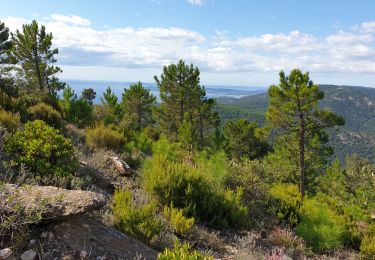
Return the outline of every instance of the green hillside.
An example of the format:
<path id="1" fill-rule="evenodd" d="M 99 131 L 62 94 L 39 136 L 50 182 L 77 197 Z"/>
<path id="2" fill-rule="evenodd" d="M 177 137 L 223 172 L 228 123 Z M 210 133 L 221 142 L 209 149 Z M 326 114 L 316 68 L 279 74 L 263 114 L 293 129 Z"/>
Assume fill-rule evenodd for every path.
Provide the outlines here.
<path id="1" fill-rule="evenodd" d="M 341 159 L 348 155 L 355 153 L 367 159 L 371 162 L 375 162 L 375 89 L 362 87 L 348 86 L 320 85 L 325 94 L 325 99 L 320 103 L 320 107 L 329 109 L 345 118 L 346 122 L 345 126 L 331 131 L 332 145 L 335 150 L 335 155 Z M 265 122 L 265 114 L 268 104 L 268 99 L 267 94 L 259 94 L 245 97 L 240 99 L 228 98 L 223 98 L 218 100 L 219 104 L 218 110 L 224 122 L 234 118 L 244 117 L 257 122 L 262 126 Z"/>

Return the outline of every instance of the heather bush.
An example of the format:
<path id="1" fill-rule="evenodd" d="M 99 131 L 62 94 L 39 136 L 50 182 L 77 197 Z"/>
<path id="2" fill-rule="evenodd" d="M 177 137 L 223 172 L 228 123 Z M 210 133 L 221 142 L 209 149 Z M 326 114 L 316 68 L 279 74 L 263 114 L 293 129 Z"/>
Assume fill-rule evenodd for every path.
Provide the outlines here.
<path id="1" fill-rule="evenodd" d="M 362 255 L 371 259 L 374 259 L 375 257 L 375 223 L 371 223 L 373 224 L 368 225 L 366 232 L 363 238 L 360 246 L 360 250 Z"/>
<path id="2" fill-rule="evenodd" d="M 157 207 L 155 202 L 150 202 L 146 204 L 139 206 L 135 206 L 131 193 L 127 190 L 116 190 L 114 196 L 113 195 L 112 208 L 115 225 L 119 230 L 145 242 L 149 243 L 153 239 L 157 238 L 161 232 L 163 228 L 163 224 L 161 220 L 156 215 Z"/>
<path id="3" fill-rule="evenodd" d="M 188 218 L 184 216 L 183 210 L 174 208 L 175 207 L 164 207 L 164 217 L 172 228 L 176 233 L 181 235 L 187 233 L 191 228 L 194 224 L 194 218 Z"/>
<path id="4" fill-rule="evenodd" d="M 94 148 L 103 148 L 115 150 L 120 150 L 124 147 L 125 143 L 125 139 L 123 135 L 119 132 L 108 127 L 101 125 L 98 126 L 87 130 L 86 133 L 86 142 L 89 147 Z"/>
<path id="5" fill-rule="evenodd" d="M 71 177 L 75 171 L 77 166 L 77 162 L 74 154 L 74 150 L 70 140 L 61 135 L 59 131 L 49 126 L 44 122 L 40 120 L 25 123 L 23 130 L 17 132 L 8 138 L 5 142 L 5 150 L 11 157 L 14 164 L 18 166 L 24 166 L 29 171 L 33 173 L 35 178 L 39 179 L 43 183 L 55 182 L 57 178 Z"/>
<path id="6" fill-rule="evenodd" d="M 299 223 L 299 210 L 302 203 L 301 195 L 300 194 L 297 185 L 289 184 L 276 184 L 270 188 L 269 193 L 271 198 L 270 201 L 270 213 L 274 215 L 280 222 L 284 224 L 288 224 L 293 226 Z"/>
<path id="7" fill-rule="evenodd" d="M 4 127 L 9 133 L 13 133 L 17 130 L 20 125 L 20 118 L 19 114 L 15 114 L 4 110 L 0 109 L 0 126 Z"/>
<path id="8" fill-rule="evenodd" d="M 181 244 L 180 240 L 176 240 L 176 241 L 173 248 L 172 249 L 166 248 L 163 252 L 158 254 L 158 260 L 179 260 L 183 259 L 190 260 L 213 260 L 214 258 L 210 256 L 205 255 L 195 250 L 192 250 L 190 245 L 186 243 L 187 244 Z"/>
<path id="9" fill-rule="evenodd" d="M 164 205 L 172 205 L 179 209 L 183 209 L 188 217 L 193 217 L 197 220 L 218 228 L 237 227 L 245 226 L 248 224 L 247 209 L 242 203 L 242 197 L 243 193 L 242 189 L 232 190 L 222 188 L 213 179 L 208 176 L 204 168 L 195 167 L 182 163 L 171 162 L 167 160 L 162 156 L 154 156 L 154 158 L 146 162 L 143 170 L 144 178 L 144 187 L 156 198 Z"/>
<path id="10" fill-rule="evenodd" d="M 45 122 L 49 125 L 56 128 L 60 128 L 62 125 L 62 117 L 60 113 L 50 105 L 43 103 L 38 103 L 28 109 L 28 113 L 31 119 L 34 120 L 41 120 Z"/>

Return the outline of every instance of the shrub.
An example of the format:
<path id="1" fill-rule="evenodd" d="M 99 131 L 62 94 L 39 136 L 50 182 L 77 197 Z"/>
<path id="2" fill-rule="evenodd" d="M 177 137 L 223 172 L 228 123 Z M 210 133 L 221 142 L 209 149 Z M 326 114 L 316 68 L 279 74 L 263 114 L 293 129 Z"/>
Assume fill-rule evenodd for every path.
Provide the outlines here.
<path id="1" fill-rule="evenodd" d="M 176 241 L 173 248 L 171 249 L 166 248 L 163 252 L 158 254 L 158 260 L 179 260 L 183 259 L 190 260 L 213 260 L 214 258 L 210 256 L 207 256 L 197 251 L 196 250 L 192 251 L 190 245 L 186 243 L 187 244 L 181 244 L 179 240 L 176 240 Z"/>
<path id="2" fill-rule="evenodd" d="M 302 200 L 297 185 L 289 184 L 275 184 L 269 191 L 271 198 L 270 204 L 270 209 L 271 213 L 275 215 L 278 220 L 282 223 L 287 224 L 294 225 L 298 224 L 299 220 L 299 209 L 302 203 Z"/>
<path id="3" fill-rule="evenodd" d="M 104 148 L 116 150 L 120 150 L 124 145 L 125 144 L 125 140 L 124 136 L 120 133 L 108 127 L 107 127 L 100 125 L 96 127 L 91 129 L 88 129 L 86 133 L 86 141 L 89 147 L 94 148 Z"/>
<path id="4" fill-rule="evenodd" d="M 331 210 L 327 204 L 320 202 L 315 199 L 305 199 L 300 211 L 301 221 L 295 229 L 296 233 L 301 236 L 312 249 L 316 252 L 325 252 L 341 248 L 344 243 L 345 233 L 345 229 L 339 217 Z"/>
<path id="5" fill-rule="evenodd" d="M 14 114 L 10 112 L 8 112 L 4 110 L 0 110 L 0 125 L 4 127 L 8 132 L 13 133 L 17 130 L 20 125 L 20 118 L 19 114 Z"/>
<path id="6" fill-rule="evenodd" d="M 247 208 L 242 205 L 242 195 L 243 191 L 239 189 L 235 191 L 223 189 L 208 176 L 205 173 L 204 169 L 191 166 L 186 164 L 167 161 L 163 156 L 156 156 L 151 160 L 146 162 L 144 169 L 144 187 L 164 205 L 169 205 L 173 204 L 176 208 L 183 209 L 188 216 L 218 228 L 237 227 L 248 225 Z"/>
<path id="7" fill-rule="evenodd" d="M 32 120 L 42 120 L 52 127 L 59 128 L 62 126 L 62 117 L 60 113 L 50 105 L 43 103 L 38 103 L 28 109 L 29 116 L 30 116 Z"/>
<path id="8" fill-rule="evenodd" d="M 130 192 L 126 190 L 116 190 L 113 197 L 112 208 L 115 224 L 117 228 L 121 231 L 137 238 L 145 242 L 149 242 L 160 234 L 163 228 L 163 224 L 161 220 L 155 215 L 157 208 L 155 203 L 151 202 L 138 207 L 135 206 Z"/>
<path id="9" fill-rule="evenodd" d="M 35 177 L 40 177 L 45 180 L 41 182 L 47 182 L 55 177 L 69 177 L 74 173 L 77 166 L 77 162 L 74 154 L 74 150 L 70 140 L 59 134 L 59 131 L 49 126 L 41 120 L 36 120 L 25 124 L 23 130 L 17 132 L 5 141 L 5 151 L 11 156 L 14 163 L 19 166 L 23 165 L 28 170 L 35 174 Z"/>
<path id="10" fill-rule="evenodd" d="M 172 207 L 165 207 L 164 210 L 164 216 L 173 229 L 177 234 L 184 234 L 188 232 L 194 224 L 194 218 L 188 218 L 184 216 L 183 211 L 184 210 L 174 208 Z"/>
<path id="11" fill-rule="evenodd" d="M 365 256 L 373 259 L 375 256 L 375 223 L 373 223 L 368 226 L 364 237 L 362 240 L 360 248 L 361 254 Z"/>

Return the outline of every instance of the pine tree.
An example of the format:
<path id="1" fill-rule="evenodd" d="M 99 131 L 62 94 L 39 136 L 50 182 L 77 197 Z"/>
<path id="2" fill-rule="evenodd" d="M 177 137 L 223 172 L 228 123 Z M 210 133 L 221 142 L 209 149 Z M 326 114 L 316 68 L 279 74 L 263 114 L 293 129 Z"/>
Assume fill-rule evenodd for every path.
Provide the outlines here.
<path id="1" fill-rule="evenodd" d="M 114 92 L 113 93 L 110 86 L 108 86 L 101 99 L 101 101 L 104 107 L 105 111 L 104 122 L 106 125 L 111 124 L 118 124 L 121 118 L 121 107 L 119 103 L 118 102 L 118 98 Z"/>
<path id="2" fill-rule="evenodd" d="M 88 88 L 83 90 L 81 95 L 83 100 L 85 100 L 91 105 L 93 105 L 93 101 L 94 101 L 96 97 L 96 93 L 92 88 Z"/>
<path id="3" fill-rule="evenodd" d="M 154 106 L 156 101 L 156 97 L 151 94 L 149 90 L 144 88 L 141 82 L 137 82 L 139 83 L 130 85 L 129 89 L 124 89 L 122 96 L 122 105 L 124 116 L 133 119 L 132 125 L 134 125 L 135 130 L 139 131 L 151 123 L 152 117 L 152 109 Z"/>
<path id="4" fill-rule="evenodd" d="M 200 73 L 198 68 L 192 65 L 186 65 L 184 61 L 180 60 L 178 64 L 172 64 L 163 68 L 163 73 L 159 78 L 155 76 L 156 83 L 160 91 L 161 104 L 158 113 L 160 125 L 165 133 L 173 140 L 178 139 L 178 131 L 183 122 L 186 112 L 191 124 L 199 134 L 193 142 L 200 142 L 201 145 L 207 143 L 205 139 L 208 132 L 218 125 L 218 118 L 217 113 L 212 110 L 217 103 L 212 99 L 208 99 L 204 88 L 200 84 Z"/>
<path id="5" fill-rule="evenodd" d="M 344 124 L 344 119 L 329 111 L 322 110 L 318 109 L 318 101 L 324 98 L 324 93 L 319 90 L 319 86 L 313 84 L 309 77 L 309 73 L 303 73 L 298 69 L 293 69 L 287 77 L 283 71 L 280 72 L 280 80 L 279 85 L 274 85 L 269 88 L 268 92 L 270 99 L 267 115 L 267 119 L 271 127 L 274 127 L 276 136 L 283 136 L 287 142 L 292 142 L 297 139 L 298 149 L 300 180 L 299 179 L 300 192 L 303 198 L 305 193 L 306 171 L 306 149 L 314 150 L 318 151 L 321 144 L 327 141 L 327 136 L 323 129 Z"/>
<path id="6" fill-rule="evenodd" d="M 12 39 L 13 45 L 11 54 L 13 61 L 19 65 L 16 68 L 20 77 L 27 83 L 28 90 L 46 92 L 51 95 L 56 96 L 57 92 L 65 87 L 65 84 L 59 81 L 56 75 L 63 71 L 58 67 L 53 65 L 56 61 L 54 55 L 58 54 L 58 49 L 56 48 L 52 49 L 52 40 L 53 38 L 52 33 L 46 33 L 46 29 L 45 26 L 39 26 L 36 20 L 33 20 L 31 24 L 24 24 L 21 31 L 17 30 L 15 34 L 12 34 Z"/>
<path id="7" fill-rule="evenodd" d="M 14 96 L 15 95 L 17 91 L 14 86 L 13 82 L 14 80 L 10 72 L 12 68 L 9 57 L 9 52 L 12 46 L 11 42 L 9 38 L 10 34 L 9 35 L 9 30 L 5 25 L 4 23 L 0 21 L 0 89 L 6 93 L 8 95 Z"/>

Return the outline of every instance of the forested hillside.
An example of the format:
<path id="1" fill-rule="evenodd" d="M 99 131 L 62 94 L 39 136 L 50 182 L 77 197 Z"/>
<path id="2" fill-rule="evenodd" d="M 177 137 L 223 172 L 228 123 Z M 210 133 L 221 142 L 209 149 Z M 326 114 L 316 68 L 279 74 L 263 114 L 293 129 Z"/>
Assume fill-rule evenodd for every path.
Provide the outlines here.
<path id="1" fill-rule="evenodd" d="M 320 108 L 326 108 L 344 117 L 346 122 L 344 126 L 329 131 L 332 145 L 334 148 L 335 154 L 342 162 L 348 154 L 357 154 L 373 162 L 375 162 L 375 88 L 371 88 L 351 86 L 319 85 L 325 95 L 324 99 L 319 102 Z M 239 99 L 233 98 L 218 98 L 218 110 L 223 121 L 243 117 L 256 122 L 263 126 L 265 122 L 265 116 L 268 106 L 268 98 L 267 93 L 244 97 Z"/>

